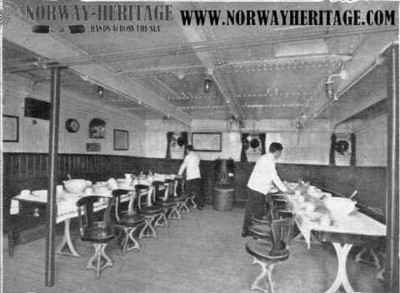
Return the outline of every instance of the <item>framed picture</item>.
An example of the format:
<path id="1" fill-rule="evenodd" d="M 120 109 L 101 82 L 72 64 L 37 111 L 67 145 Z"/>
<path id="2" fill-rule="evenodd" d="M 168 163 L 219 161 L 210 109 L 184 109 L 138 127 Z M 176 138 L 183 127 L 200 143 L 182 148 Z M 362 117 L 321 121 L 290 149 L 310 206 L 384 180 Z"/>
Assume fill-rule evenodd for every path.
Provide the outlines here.
<path id="1" fill-rule="evenodd" d="M 19 116 L 7 115 L 3 114 L 3 142 L 18 142 L 19 140 Z"/>
<path id="2" fill-rule="evenodd" d="M 129 133 L 127 130 L 115 129 L 114 130 L 114 150 L 128 150 L 129 148 Z"/>
<path id="3" fill-rule="evenodd" d="M 101 150 L 101 144 L 99 143 L 86 143 L 86 148 L 87 152 L 100 152 Z"/>
<path id="4" fill-rule="evenodd" d="M 195 151 L 220 152 L 222 151 L 222 133 L 220 132 L 193 132 L 192 135 L 192 144 Z"/>

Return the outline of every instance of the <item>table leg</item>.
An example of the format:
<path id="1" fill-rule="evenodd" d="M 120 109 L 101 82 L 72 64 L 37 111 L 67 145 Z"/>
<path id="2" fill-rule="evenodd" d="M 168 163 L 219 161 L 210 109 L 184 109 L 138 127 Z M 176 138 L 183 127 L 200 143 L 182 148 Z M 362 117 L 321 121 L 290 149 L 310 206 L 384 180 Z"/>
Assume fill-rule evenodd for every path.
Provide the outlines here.
<path id="1" fill-rule="evenodd" d="M 76 250 L 73 244 L 71 239 L 70 228 L 70 223 L 71 219 L 66 219 L 64 222 L 64 233 L 63 238 L 60 244 L 56 250 L 57 254 L 67 255 L 71 256 L 80 257 L 79 253 Z M 69 252 L 64 251 L 65 247 L 69 248 Z"/>
<path id="2" fill-rule="evenodd" d="M 361 251 L 356 254 L 355 259 L 356 262 L 364 262 L 369 264 L 373 264 L 377 269 L 380 269 L 381 267 L 380 261 L 378 257 L 373 248 L 371 248 L 364 247 Z M 364 257 L 364 256 L 366 253 L 368 257 L 368 253 L 372 256 L 373 260 L 371 261 L 365 258 Z"/>
<path id="3" fill-rule="evenodd" d="M 324 292 L 327 293 L 332 293 L 337 292 L 342 285 L 346 293 L 353 293 L 354 291 L 348 279 L 346 265 L 347 258 L 350 251 L 352 247 L 352 244 L 345 244 L 343 245 L 339 243 L 333 242 L 334 249 L 335 249 L 338 261 L 338 268 L 337 275 L 335 280 L 328 290 Z"/>

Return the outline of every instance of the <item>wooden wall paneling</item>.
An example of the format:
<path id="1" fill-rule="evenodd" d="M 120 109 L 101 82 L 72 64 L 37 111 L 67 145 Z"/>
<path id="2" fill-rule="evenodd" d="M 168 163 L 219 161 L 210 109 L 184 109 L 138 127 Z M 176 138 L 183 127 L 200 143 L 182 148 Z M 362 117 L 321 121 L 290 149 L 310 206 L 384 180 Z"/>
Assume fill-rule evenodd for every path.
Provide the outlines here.
<path id="1" fill-rule="evenodd" d="M 41 159 L 40 168 L 41 172 L 41 176 L 43 176 L 47 173 L 48 163 L 48 159 L 47 155 L 41 154 L 40 155 Z"/>

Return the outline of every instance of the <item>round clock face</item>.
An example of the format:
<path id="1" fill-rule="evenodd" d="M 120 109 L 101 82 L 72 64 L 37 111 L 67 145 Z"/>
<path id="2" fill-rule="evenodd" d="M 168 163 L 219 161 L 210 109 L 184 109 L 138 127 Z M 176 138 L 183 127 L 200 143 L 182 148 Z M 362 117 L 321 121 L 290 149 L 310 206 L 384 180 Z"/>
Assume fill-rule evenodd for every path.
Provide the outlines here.
<path id="1" fill-rule="evenodd" d="M 75 133 L 76 132 L 79 130 L 80 126 L 79 122 L 75 119 L 68 119 L 65 124 L 66 128 L 68 131 L 69 132 Z"/>

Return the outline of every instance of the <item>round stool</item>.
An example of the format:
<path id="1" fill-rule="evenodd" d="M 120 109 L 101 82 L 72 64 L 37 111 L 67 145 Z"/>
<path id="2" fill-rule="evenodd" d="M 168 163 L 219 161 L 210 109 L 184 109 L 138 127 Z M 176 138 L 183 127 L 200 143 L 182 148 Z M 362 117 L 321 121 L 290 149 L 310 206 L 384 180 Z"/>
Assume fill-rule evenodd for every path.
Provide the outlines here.
<path id="1" fill-rule="evenodd" d="M 283 253 L 279 255 L 271 255 L 272 243 L 269 241 L 258 239 L 250 239 L 246 244 L 246 250 L 253 258 L 253 264 L 258 264 L 261 268 L 261 272 L 254 281 L 251 286 L 251 290 L 259 290 L 266 293 L 274 293 L 272 276 L 272 272 L 274 267 L 277 262 L 283 261 L 289 258 L 289 251 L 287 250 Z M 264 283 L 264 286 L 261 284 Z"/>

